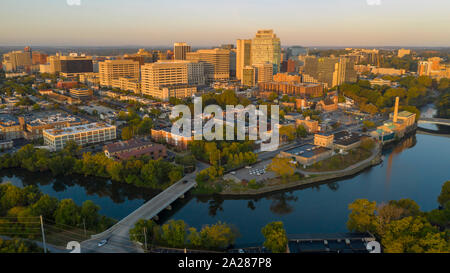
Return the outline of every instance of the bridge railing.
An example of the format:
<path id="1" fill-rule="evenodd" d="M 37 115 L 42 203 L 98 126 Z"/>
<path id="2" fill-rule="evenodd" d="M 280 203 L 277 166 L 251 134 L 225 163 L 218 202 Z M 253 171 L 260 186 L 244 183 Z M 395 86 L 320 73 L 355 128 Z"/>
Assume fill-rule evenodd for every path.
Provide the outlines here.
<path id="1" fill-rule="evenodd" d="M 186 179 L 183 179 L 175 183 L 168 188 L 151 199 L 138 208 L 128 215 L 112 226 L 106 230 L 100 233 L 92 235 L 90 240 L 95 239 L 102 238 L 102 237 L 115 231 L 119 227 L 124 225 L 130 218 L 134 218 L 136 214 L 143 210 L 145 210 L 147 205 L 157 198 L 163 195 L 180 183 Z M 186 184 L 187 187 L 181 191 L 173 198 L 169 199 L 169 204 L 165 204 L 156 210 L 155 210 L 154 214 L 150 218 L 154 217 L 156 215 L 169 205 L 172 203 L 191 189 L 196 186 L 196 182 L 191 182 Z"/>

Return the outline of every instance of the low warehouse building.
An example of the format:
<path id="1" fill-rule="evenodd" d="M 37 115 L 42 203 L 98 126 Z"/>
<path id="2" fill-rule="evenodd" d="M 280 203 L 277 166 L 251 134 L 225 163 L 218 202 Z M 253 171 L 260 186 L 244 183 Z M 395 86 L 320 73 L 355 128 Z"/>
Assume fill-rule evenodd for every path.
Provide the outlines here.
<path id="1" fill-rule="evenodd" d="M 333 150 L 329 148 L 324 147 L 311 144 L 306 144 L 299 147 L 294 148 L 286 151 L 282 151 L 280 154 L 281 157 L 287 158 L 291 158 L 296 161 L 300 164 L 307 166 L 309 166 L 315 163 L 328 158 L 333 155 Z"/>

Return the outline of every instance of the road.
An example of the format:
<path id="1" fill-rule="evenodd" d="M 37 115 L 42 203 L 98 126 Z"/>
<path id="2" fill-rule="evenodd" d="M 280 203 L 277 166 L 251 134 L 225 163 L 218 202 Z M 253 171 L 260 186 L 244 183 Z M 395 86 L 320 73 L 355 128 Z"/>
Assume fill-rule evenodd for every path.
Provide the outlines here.
<path id="1" fill-rule="evenodd" d="M 173 202 L 196 185 L 195 178 L 198 172 L 208 167 L 208 165 L 203 163 L 198 163 L 195 172 L 187 175 L 177 182 L 147 202 L 109 229 L 99 234 L 92 236 L 94 237 L 81 243 L 81 249 L 82 253 L 142 253 L 143 251 L 142 247 L 129 240 L 129 231 L 139 219 L 151 219 L 159 214 L 158 213 L 165 209 Z M 107 243 L 99 248 L 98 243 L 103 240 L 107 240 Z M 187 181 L 187 183 L 183 183 L 183 181 Z"/>

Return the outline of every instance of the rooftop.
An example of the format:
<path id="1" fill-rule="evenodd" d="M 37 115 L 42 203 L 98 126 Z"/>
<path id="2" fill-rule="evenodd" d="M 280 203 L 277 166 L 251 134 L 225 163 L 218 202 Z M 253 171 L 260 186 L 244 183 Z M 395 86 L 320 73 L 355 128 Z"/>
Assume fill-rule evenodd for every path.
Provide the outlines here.
<path id="1" fill-rule="evenodd" d="M 165 146 L 160 144 L 151 144 L 151 146 L 146 147 L 137 149 L 135 150 L 121 152 L 117 154 L 116 153 L 116 157 L 122 160 L 125 160 L 132 157 L 140 157 L 140 156 L 149 154 L 153 152 L 160 151 L 165 151 Z"/>
<path id="2" fill-rule="evenodd" d="M 310 158 L 319 154 L 330 151 L 331 149 L 311 144 L 307 144 L 288 150 L 285 152 L 297 156 L 301 156 L 305 158 Z"/>
<path id="3" fill-rule="evenodd" d="M 6 126 L 12 126 L 17 125 L 19 124 L 18 119 L 18 118 L 12 115 L 6 114 L 0 114 L 0 124 Z"/>
<path id="4" fill-rule="evenodd" d="M 152 145 L 152 143 L 148 141 L 144 141 L 139 139 L 130 139 L 132 140 L 125 141 L 121 141 L 106 145 L 105 145 L 104 149 L 109 151 L 109 153 L 113 153 L 120 152 L 126 150 L 138 148 L 143 146 Z"/>
<path id="5" fill-rule="evenodd" d="M 360 134 L 355 133 L 346 131 L 342 131 L 335 134 L 334 135 L 334 140 L 335 144 L 342 145 L 346 146 L 351 145 L 359 141 L 360 141 L 362 135 Z"/>
<path id="6" fill-rule="evenodd" d="M 366 247 L 367 242 L 376 239 L 368 233 L 337 233 L 335 234 L 301 234 L 287 235 L 288 239 L 288 246 L 291 253 L 356 253 L 367 253 L 368 251 Z"/>
<path id="7" fill-rule="evenodd" d="M 101 122 L 96 122 L 98 123 L 93 123 L 75 126 L 58 129 L 48 129 L 44 131 L 47 133 L 53 135 L 57 135 L 72 134 L 79 133 L 88 132 L 101 129 L 110 128 L 116 128 L 115 126 L 111 125 Z"/>
<path id="8" fill-rule="evenodd" d="M 41 112 L 31 113 L 24 116 L 25 119 L 27 123 L 33 126 L 45 125 L 48 124 L 64 122 L 81 122 L 81 118 L 73 116 L 59 112 L 55 111 L 43 111 Z"/>
<path id="9" fill-rule="evenodd" d="M 410 117 L 416 114 L 406 111 L 402 111 L 398 113 L 398 116 L 401 117 L 406 117 L 404 118 Z"/>

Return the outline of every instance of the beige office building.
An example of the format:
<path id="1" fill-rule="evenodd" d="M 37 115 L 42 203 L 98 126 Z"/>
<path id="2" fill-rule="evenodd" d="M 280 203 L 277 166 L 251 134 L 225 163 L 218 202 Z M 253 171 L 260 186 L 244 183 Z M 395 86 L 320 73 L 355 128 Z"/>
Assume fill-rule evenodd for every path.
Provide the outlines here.
<path id="1" fill-rule="evenodd" d="M 31 66 L 32 64 L 32 56 L 30 52 L 25 51 L 13 51 L 3 55 L 3 62 L 2 60 L 3 69 L 7 72 L 12 72 L 16 71 L 20 69 L 26 69 L 26 68 Z"/>
<path id="2" fill-rule="evenodd" d="M 131 60 L 108 60 L 99 63 L 99 67 L 100 85 L 110 87 L 113 85 L 113 80 L 115 80 L 126 77 L 134 79 L 139 79 L 139 62 Z"/>
<path id="3" fill-rule="evenodd" d="M 48 129 L 43 131 L 44 143 L 45 145 L 49 146 L 55 150 L 59 150 L 63 149 L 68 141 L 74 141 L 81 146 L 91 144 L 99 143 L 107 141 L 116 139 L 116 126 L 115 126 L 99 122 L 95 123 L 81 125 L 70 127 L 54 129 Z"/>
<path id="4" fill-rule="evenodd" d="M 186 54 L 188 60 L 192 61 L 203 62 L 205 67 L 206 80 L 209 82 L 228 80 L 230 76 L 230 50 L 215 48 L 217 49 L 207 49 L 199 50 L 195 52 L 191 52 Z"/>
<path id="5" fill-rule="evenodd" d="M 335 64 L 335 70 L 333 74 L 333 78 L 332 87 L 341 85 L 342 84 L 346 82 L 348 82 L 353 83 L 357 81 L 357 74 L 355 70 L 354 69 L 354 62 L 350 59 L 346 57 L 340 57 L 339 60 L 340 61 Z"/>
<path id="6" fill-rule="evenodd" d="M 237 41 L 236 58 L 236 78 L 240 80 L 244 84 L 242 80 L 243 76 L 243 70 L 246 66 L 250 66 L 251 64 L 251 46 L 252 40 L 248 39 L 249 40 L 243 39 L 238 39 Z"/>
<path id="7" fill-rule="evenodd" d="M 152 96 L 163 100 L 167 100 L 171 97 L 184 98 L 192 95 L 197 91 L 195 85 L 189 84 L 189 68 L 195 67 L 194 63 L 187 61 L 180 61 L 161 61 L 154 63 L 144 65 L 141 69 L 141 88 L 142 94 Z M 202 71 L 199 68 L 198 71 Z"/>
<path id="8" fill-rule="evenodd" d="M 177 42 L 179 43 L 174 43 L 174 60 L 186 60 L 186 54 L 191 51 L 191 46 L 184 42 Z"/>
<path id="9" fill-rule="evenodd" d="M 272 82 L 273 80 L 273 65 L 270 63 L 266 63 L 262 64 L 257 64 L 253 65 L 255 68 L 255 78 L 257 83 Z"/>
<path id="10" fill-rule="evenodd" d="M 279 38 L 275 34 L 272 30 L 258 30 L 256 35 L 251 44 L 251 64 L 253 65 L 269 63 L 273 64 L 273 73 L 275 74 L 280 71 L 281 55 L 281 43 Z"/>
<path id="11" fill-rule="evenodd" d="M 120 90 L 130 91 L 134 92 L 136 94 L 140 94 L 141 92 L 140 87 L 140 83 L 139 79 L 128 77 L 120 77 L 122 78 L 112 80 L 112 87 L 122 89 Z"/>
<path id="12" fill-rule="evenodd" d="M 242 71 L 242 77 L 241 81 L 242 85 L 252 87 L 256 85 L 255 74 L 255 68 L 252 66 L 245 66 Z"/>

